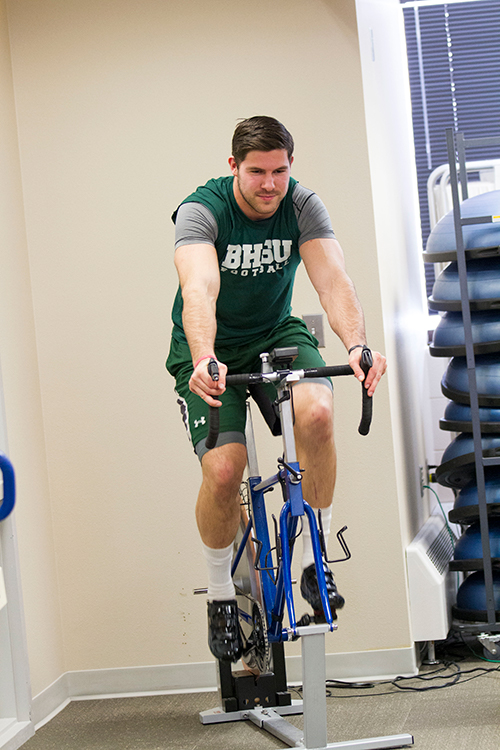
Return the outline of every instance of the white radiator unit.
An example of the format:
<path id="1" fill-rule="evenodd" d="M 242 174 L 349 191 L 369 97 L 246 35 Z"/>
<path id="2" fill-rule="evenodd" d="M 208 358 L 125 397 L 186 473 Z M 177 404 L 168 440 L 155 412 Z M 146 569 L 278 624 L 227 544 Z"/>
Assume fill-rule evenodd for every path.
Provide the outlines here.
<path id="1" fill-rule="evenodd" d="M 448 563 L 453 557 L 453 550 L 456 537 L 446 524 L 442 515 L 431 515 L 420 531 L 407 548 L 406 555 L 409 589 L 411 624 L 412 634 L 414 642 L 445 640 L 451 623 L 451 606 L 456 602 L 457 580 L 457 573 L 448 571 Z"/>

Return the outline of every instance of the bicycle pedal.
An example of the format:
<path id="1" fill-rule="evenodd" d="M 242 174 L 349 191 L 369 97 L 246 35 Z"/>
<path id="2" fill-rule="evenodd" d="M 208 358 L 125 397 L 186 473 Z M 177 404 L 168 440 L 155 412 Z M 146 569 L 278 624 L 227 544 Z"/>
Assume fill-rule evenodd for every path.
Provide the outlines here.
<path id="1" fill-rule="evenodd" d="M 310 625 L 314 620 L 313 619 L 310 614 L 306 613 L 298 620 L 297 625 L 298 627 L 302 627 Z"/>

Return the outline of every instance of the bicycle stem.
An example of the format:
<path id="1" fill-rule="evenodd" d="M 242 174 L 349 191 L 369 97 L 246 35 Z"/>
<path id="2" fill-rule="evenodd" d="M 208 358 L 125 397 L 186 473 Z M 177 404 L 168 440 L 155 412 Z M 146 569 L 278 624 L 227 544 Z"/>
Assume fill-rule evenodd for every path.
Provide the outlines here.
<path id="1" fill-rule="evenodd" d="M 293 419 L 291 389 L 288 380 L 290 376 L 286 376 L 279 384 L 277 388 L 278 394 L 278 399 L 282 429 L 282 433 L 284 449 L 284 462 L 292 464 L 297 461 L 293 423 Z"/>

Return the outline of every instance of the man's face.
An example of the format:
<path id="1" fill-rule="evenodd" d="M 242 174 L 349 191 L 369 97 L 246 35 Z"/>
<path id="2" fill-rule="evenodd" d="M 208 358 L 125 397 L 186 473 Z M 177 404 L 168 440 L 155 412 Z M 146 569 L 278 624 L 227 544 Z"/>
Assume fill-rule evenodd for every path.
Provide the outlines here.
<path id="1" fill-rule="evenodd" d="M 265 219 L 273 215 L 284 197 L 288 189 L 292 159 L 289 162 L 287 150 L 275 150 L 267 152 L 254 150 L 249 152 L 244 160 L 237 166 L 236 162 L 232 156 L 229 160 L 231 171 L 235 178 L 234 185 L 234 192 L 237 203 L 246 216 L 253 220 Z"/>

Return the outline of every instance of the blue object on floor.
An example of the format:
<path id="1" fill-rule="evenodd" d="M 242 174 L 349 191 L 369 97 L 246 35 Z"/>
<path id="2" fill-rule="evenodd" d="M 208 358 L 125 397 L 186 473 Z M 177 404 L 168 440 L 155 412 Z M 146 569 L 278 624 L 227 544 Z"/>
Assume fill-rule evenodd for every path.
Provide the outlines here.
<path id="1" fill-rule="evenodd" d="M 435 226 L 428 237 L 423 259 L 428 262 L 437 262 L 456 259 L 456 241 L 453 211 L 449 211 Z M 464 247 L 471 257 L 480 257 L 495 256 L 500 254 L 500 223 L 490 222 L 463 226 Z M 461 205 L 461 218 L 467 218 L 487 216 L 500 216 L 500 190 L 495 190 L 466 199 Z"/>

